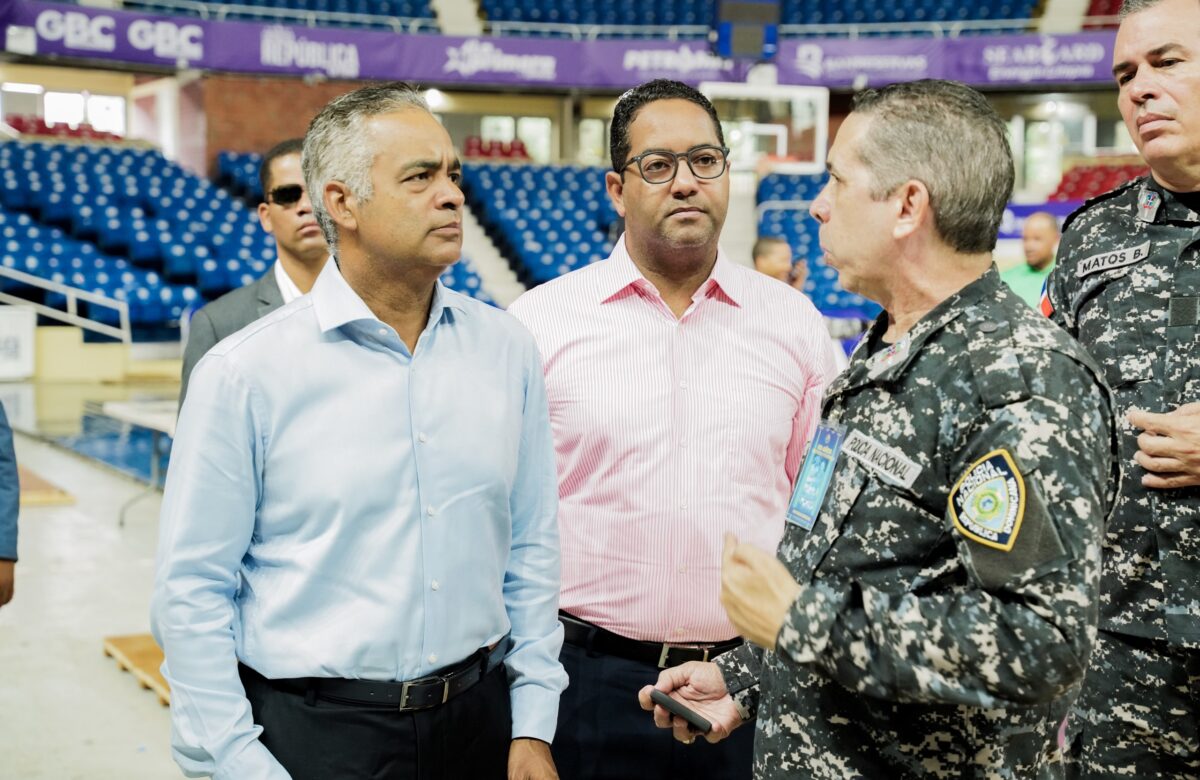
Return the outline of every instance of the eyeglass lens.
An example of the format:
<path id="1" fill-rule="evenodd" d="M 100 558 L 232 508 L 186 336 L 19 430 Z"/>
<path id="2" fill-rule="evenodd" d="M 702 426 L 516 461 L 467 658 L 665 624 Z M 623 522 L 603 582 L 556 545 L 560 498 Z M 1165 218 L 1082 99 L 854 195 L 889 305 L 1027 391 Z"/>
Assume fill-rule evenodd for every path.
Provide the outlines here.
<path id="1" fill-rule="evenodd" d="M 721 149 L 710 147 L 702 147 L 690 151 L 686 158 L 693 174 L 699 178 L 718 178 L 723 172 L 727 161 Z M 643 176 L 649 183 L 662 183 L 675 178 L 679 157 L 670 153 L 651 153 L 640 159 L 640 168 Z"/>

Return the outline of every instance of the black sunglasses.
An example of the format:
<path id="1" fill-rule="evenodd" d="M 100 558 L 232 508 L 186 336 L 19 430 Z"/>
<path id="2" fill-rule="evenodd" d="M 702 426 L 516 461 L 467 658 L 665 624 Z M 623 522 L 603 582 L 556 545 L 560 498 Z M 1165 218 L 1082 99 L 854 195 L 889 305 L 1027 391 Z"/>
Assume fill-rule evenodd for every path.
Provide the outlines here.
<path id="1" fill-rule="evenodd" d="M 304 194 L 304 189 L 302 185 L 296 184 L 291 185 L 286 185 L 274 188 L 269 192 L 267 200 L 284 208 L 288 208 L 298 203 Z"/>

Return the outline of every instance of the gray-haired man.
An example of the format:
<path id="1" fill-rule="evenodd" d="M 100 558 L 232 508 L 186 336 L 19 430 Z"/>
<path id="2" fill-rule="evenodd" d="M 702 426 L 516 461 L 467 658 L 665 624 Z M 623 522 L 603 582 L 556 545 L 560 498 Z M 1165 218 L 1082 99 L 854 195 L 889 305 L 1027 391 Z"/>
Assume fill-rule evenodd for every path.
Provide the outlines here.
<path id="1" fill-rule="evenodd" d="M 165 494 L 152 623 L 166 656 L 164 673 L 171 685 L 175 758 L 188 774 L 227 778 L 555 778 L 549 750 L 565 675 L 558 661 L 562 631 L 557 619 L 559 580 L 555 466 L 541 368 L 534 339 L 508 315 L 444 288 L 436 279 L 461 253 L 459 163 L 445 130 L 406 83 L 363 88 L 334 100 L 312 121 L 303 152 L 305 182 L 336 262 L 327 263 L 310 292 L 213 347 L 197 365 L 179 423 Z"/>
<path id="2" fill-rule="evenodd" d="M 1062 774 L 1061 726 L 1079 688 L 1095 634 L 1101 527 L 1116 488 L 1110 402 L 1097 369 L 1076 344 L 1017 298 L 1001 281 L 991 258 L 1014 173 L 1004 125 L 982 95 L 954 82 L 920 81 L 860 92 L 828 155 L 829 182 L 811 208 L 827 259 L 846 288 L 880 302 L 885 310 L 824 397 L 823 417 L 798 478 L 777 560 L 763 550 L 727 538 L 721 600 L 748 644 L 708 664 L 688 664 L 663 672 L 656 686 L 706 711 L 716 741 L 756 711 L 755 774 L 758 778 L 1042 777 Z M 658 707 L 654 718 L 684 741 L 695 738 Z"/>

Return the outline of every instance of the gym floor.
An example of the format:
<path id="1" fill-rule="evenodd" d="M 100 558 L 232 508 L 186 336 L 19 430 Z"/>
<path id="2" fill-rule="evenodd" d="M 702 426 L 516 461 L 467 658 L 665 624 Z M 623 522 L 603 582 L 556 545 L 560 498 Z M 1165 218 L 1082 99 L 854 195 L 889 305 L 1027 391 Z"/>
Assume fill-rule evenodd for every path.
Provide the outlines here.
<path id="1" fill-rule="evenodd" d="M 160 780 L 182 776 L 169 755 L 169 710 L 102 651 L 102 642 L 107 636 L 147 633 L 160 495 L 152 494 L 130 507 L 124 528 L 117 527 L 120 508 L 130 498 L 145 492 L 144 484 L 67 450 L 17 433 L 17 463 L 75 496 L 74 506 L 49 507 L 27 506 L 21 509 L 15 598 L 0 611 L 0 777 L 16 780 Z"/>

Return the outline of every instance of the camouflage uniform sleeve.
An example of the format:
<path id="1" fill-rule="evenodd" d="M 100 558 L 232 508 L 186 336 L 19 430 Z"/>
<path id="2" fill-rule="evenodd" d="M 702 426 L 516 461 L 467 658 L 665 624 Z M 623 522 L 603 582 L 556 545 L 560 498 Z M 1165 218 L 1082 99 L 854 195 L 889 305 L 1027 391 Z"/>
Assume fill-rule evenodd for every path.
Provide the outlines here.
<path id="1" fill-rule="evenodd" d="M 954 486 L 941 521 L 943 540 L 953 539 L 953 554 L 932 561 L 907 585 L 885 591 L 854 581 L 808 588 L 793 605 L 775 648 L 786 664 L 814 663 L 851 690 L 890 700 L 948 703 L 987 707 L 1007 703 L 1030 704 L 1050 701 L 1081 679 L 1094 640 L 1097 615 L 1101 528 L 1112 499 L 1112 420 L 1107 394 L 1074 363 L 1068 374 L 1040 365 L 1059 379 L 1037 373 L 1036 382 L 1067 381 L 1065 392 L 1052 394 L 1058 401 L 1039 395 L 987 410 L 960 436 L 947 470 Z"/>
<path id="2" fill-rule="evenodd" d="M 763 649 L 747 642 L 733 650 L 714 659 L 723 676 L 727 688 L 744 721 L 752 719 L 757 715 L 760 692 L 759 680 L 763 664 Z"/>

